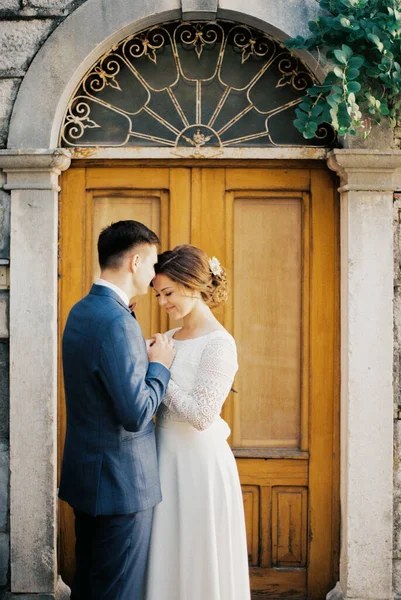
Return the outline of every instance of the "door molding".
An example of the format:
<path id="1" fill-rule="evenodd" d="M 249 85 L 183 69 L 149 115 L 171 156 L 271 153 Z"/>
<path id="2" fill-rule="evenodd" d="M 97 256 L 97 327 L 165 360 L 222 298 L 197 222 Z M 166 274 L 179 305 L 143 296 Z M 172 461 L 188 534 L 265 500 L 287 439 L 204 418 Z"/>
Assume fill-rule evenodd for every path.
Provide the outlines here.
<path id="1" fill-rule="evenodd" d="M 302 222 L 300 242 L 302 246 L 301 307 L 301 419 L 299 448 L 288 448 L 283 452 L 275 448 L 265 448 L 260 452 L 250 452 L 251 459 L 237 456 L 241 475 L 247 485 L 260 484 L 264 505 L 261 515 L 264 533 L 260 543 L 263 550 L 260 565 L 252 573 L 252 582 L 259 591 L 286 588 L 298 591 L 308 585 L 311 600 L 320 599 L 338 575 L 339 531 L 339 410 L 338 368 L 339 288 L 338 207 L 333 176 L 321 161 L 313 163 L 281 161 L 247 161 L 240 165 L 237 161 L 204 161 L 201 168 L 199 161 L 191 160 L 184 169 L 181 162 L 159 161 L 156 166 L 149 162 L 131 161 L 122 166 L 119 162 L 108 161 L 103 164 L 77 160 L 65 176 L 61 200 L 60 321 L 61 330 L 71 305 L 88 292 L 93 275 L 88 254 L 75 254 L 91 236 L 92 197 L 129 195 L 135 196 L 165 191 L 172 211 L 170 221 L 179 225 L 160 239 L 171 246 L 186 241 L 205 247 L 210 255 L 217 255 L 226 266 L 233 283 L 234 199 L 246 198 L 299 201 Z M 276 569 L 268 552 L 270 506 L 280 485 L 281 495 L 293 485 L 301 486 L 299 499 L 291 501 L 304 503 L 309 495 L 311 508 L 303 510 L 302 544 L 310 553 L 309 578 L 303 562 L 301 570 Z M 67 561 L 63 558 L 64 574 L 68 578 L 73 565 L 69 560 L 73 529 L 68 507 L 63 504 L 58 512 L 64 523 L 61 539 Z M 230 331 L 234 329 L 231 317 L 233 298 L 219 314 Z M 205 214 L 224 224 L 225 236 L 217 236 Z M 233 426 L 233 397 L 223 408 L 223 417 Z M 59 415 L 61 433 L 64 426 L 64 408 L 61 400 Z M 246 467 L 259 462 L 256 472 L 250 477 Z M 322 318 L 326 323 L 325 331 L 317 331 Z M 330 347 L 326 359 L 321 347 L 325 344 Z M 58 452 L 62 455 L 62 435 Z M 313 458 L 308 469 L 309 452 Z M 75 272 L 76 276 L 69 280 L 69 275 Z M 263 461 L 270 457 L 269 465 Z M 266 588 L 266 577 L 270 587 Z"/>

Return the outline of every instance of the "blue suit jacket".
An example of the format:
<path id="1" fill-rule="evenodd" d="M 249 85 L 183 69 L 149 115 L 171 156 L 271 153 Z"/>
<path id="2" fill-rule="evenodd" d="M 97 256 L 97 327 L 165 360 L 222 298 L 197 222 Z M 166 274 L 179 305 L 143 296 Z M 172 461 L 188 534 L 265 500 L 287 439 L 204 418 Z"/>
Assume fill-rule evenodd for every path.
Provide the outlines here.
<path id="1" fill-rule="evenodd" d="M 155 506 L 161 499 L 154 430 L 152 418 L 158 409 L 170 377 L 170 371 L 160 363 L 149 363 L 144 339 L 139 324 L 117 294 L 105 286 L 93 285 L 90 293 L 73 307 L 69 315 L 63 336 L 62 350 L 67 412 L 67 427 L 60 485 L 59 496 L 73 507 L 92 515 L 129 514 Z"/>

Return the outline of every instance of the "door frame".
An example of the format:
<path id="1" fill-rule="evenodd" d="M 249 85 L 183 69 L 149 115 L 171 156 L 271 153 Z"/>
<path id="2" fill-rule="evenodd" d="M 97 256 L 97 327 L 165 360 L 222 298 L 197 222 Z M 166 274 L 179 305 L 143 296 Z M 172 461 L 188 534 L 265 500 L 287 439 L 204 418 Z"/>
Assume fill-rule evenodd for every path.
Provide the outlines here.
<path id="1" fill-rule="evenodd" d="M 340 327 L 339 298 L 340 288 L 339 265 L 340 256 L 339 231 L 339 204 L 333 175 L 322 161 L 260 160 L 197 159 L 151 160 L 105 160 L 99 161 L 92 158 L 84 158 L 79 160 L 74 160 L 69 171 L 71 175 L 76 172 L 79 179 L 79 185 L 86 189 L 83 168 L 93 167 L 126 169 L 131 168 L 181 168 L 185 167 L 198 168 L 215 168 L 230 167 L 238 169 L 264 168 L 276 174 L 279 170 L 285 173 L 291 179 L 291 170 L 294 174 L 286 191 L 294 191 L 313 195 L 313 189 L 327 185 L 327 175 L 332 182 L 331 193 L 331 213 L 335 263 L 334 267 L 333 294 L 331 298 L 326 294 L 326 301 L 332 304 L 334 328 L 332 334 L 333 354 L 334 360 L 331 373 L 333 394 L 332 415 L 326 415 L 328 423 L 332 418 L 333 426 L 332 431 L 323 431 L 323 447 L 327 435 L 332 435 L 333 451 L 332 476 L 324 491 L 320 482 L 320 471 L 322 466 L 318 448 L 319 440 L 317 436 L 309 446 L 310 457 L 309 484 L 310 496 L 308 522 L 308 541 L 307 546 L 308 556 L 316 556 L 327 551 L 327 541 L 322 533 L 323 525 L 329 517 L 331 531 L 327 537 L 331 550 L 329 562 L 325 567 L 330 574 L 334 585 L 338 578 L 340 545 L 339 535 L 340 525 L 340 438 Z M 316 278 L 323 277 L 324 273 L 319 263 L 319 257 L 315 255 L 310 266 L 311 281 L 322 294 L 327 293 L 324 285 L 318 285 Z M 313 567 L 308 566 L 307 574 L 308 580 L 307 587 L 311 598 L 318 599 L 322 597 L 323 591 L 314 585 Z M 324 360 L 324 348 L 319 348 L 319 337 L 316 331 L 314 337 L 315 341 L 311 351 L 315 353 L 317 363 Z M 313 509 L 314 495 L 325 496 L 323 513 Z M 319 395 L 320 391 L 316 388 L 313 378 L 309 383 L 311 398 Z M 281 183 L 277 180 L 271 183 L 273 191 L 279 191 Z M 325 427 L 325 420 L 320 417 L 319 430 Z M 317 206 L 310 215 L 312 228 Z M 61 297 L 60 290 L 62 279 L 59 279 L 59 302 Z M 312 430 L 309 434 L 310 442 L 312 431 L 316 434 L 312 421 Z M 59 368 L 59 385 L 63 382 Z M 311 180 L 312 169 L 316 176 Z M 59 445 L 59 461 L 62 449 Z M 312 535 L 315 530 L 319 535 Z M 62 193 L 59 202 L 63 201 Z M 316 452 L 312 445 L 316 444 Z M 59 512 L 63 519 L 63 511 Z M 155 187 L 152 182 L 149 187 Z"/>
<path id="2" fill-rule="evenodd" d="M 340 582 L 336 590 L 339 598 L 367 599 L 373 597 L 392 600 L 393 550 L 392 546 L 393 442 L 393 192 L 401 187 L 401 156 L 393 151 L 337 149 L 326 154 L 329 168 L 338 173 L 340 181 L 341 234 L 341 540 Z M 11 229 L 12 233 L 10 271 L 11 288 L 10 305 L 10 422 L 11 504 L 10 540 L 12 560 L 11 567 L 11 592 L 30 594 L 47 593 L 51 598 L 62 585 L 57 574 L 56 547 L 57 349 L 57 292 L 58 226 L 57 203 L 59 174 L 70 167 L 71 155 L 64 150 L 0 150 L 0 165 L 7 179 L 3 189 L 11 191 Z M 31 560 L 39 550 L 47 557 L 45 562 Z"/>

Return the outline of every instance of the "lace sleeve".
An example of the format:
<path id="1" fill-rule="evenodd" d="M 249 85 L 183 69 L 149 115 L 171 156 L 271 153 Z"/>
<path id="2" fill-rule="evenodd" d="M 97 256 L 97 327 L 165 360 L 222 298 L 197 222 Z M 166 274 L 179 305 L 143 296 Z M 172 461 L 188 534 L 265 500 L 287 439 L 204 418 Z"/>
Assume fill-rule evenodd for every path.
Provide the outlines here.
<path id="1" fill-rule="evenodd" d="M 163 402 L 167 408 L 171 409 L 193 425 L 196 429 L 201 430 L 208 428 L 220 413 L 223 404 L 230 390 L 234 376 L 238 368 L 235 344 L 233 340 L 220 337 L 216 337 L 210 340 L 203 351 L 194 389 L 191 393 L 184 392 L 171 378 Z"/>

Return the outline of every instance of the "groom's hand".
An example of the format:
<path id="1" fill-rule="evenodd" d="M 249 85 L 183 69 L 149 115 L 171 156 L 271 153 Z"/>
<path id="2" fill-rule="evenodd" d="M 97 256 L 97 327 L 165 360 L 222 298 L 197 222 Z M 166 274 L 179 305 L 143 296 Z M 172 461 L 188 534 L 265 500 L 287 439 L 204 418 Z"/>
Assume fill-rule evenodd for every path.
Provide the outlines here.
<path id="1" fill-rule="evenodd" d="M 150 363 L 151 362 L 160 362 L 168 368 L 170 368 L 175 356 L 176 352 L 174 341 L 166 335 L 158 333 L 150 340 L 146 340 L 147 350 Z"/>

